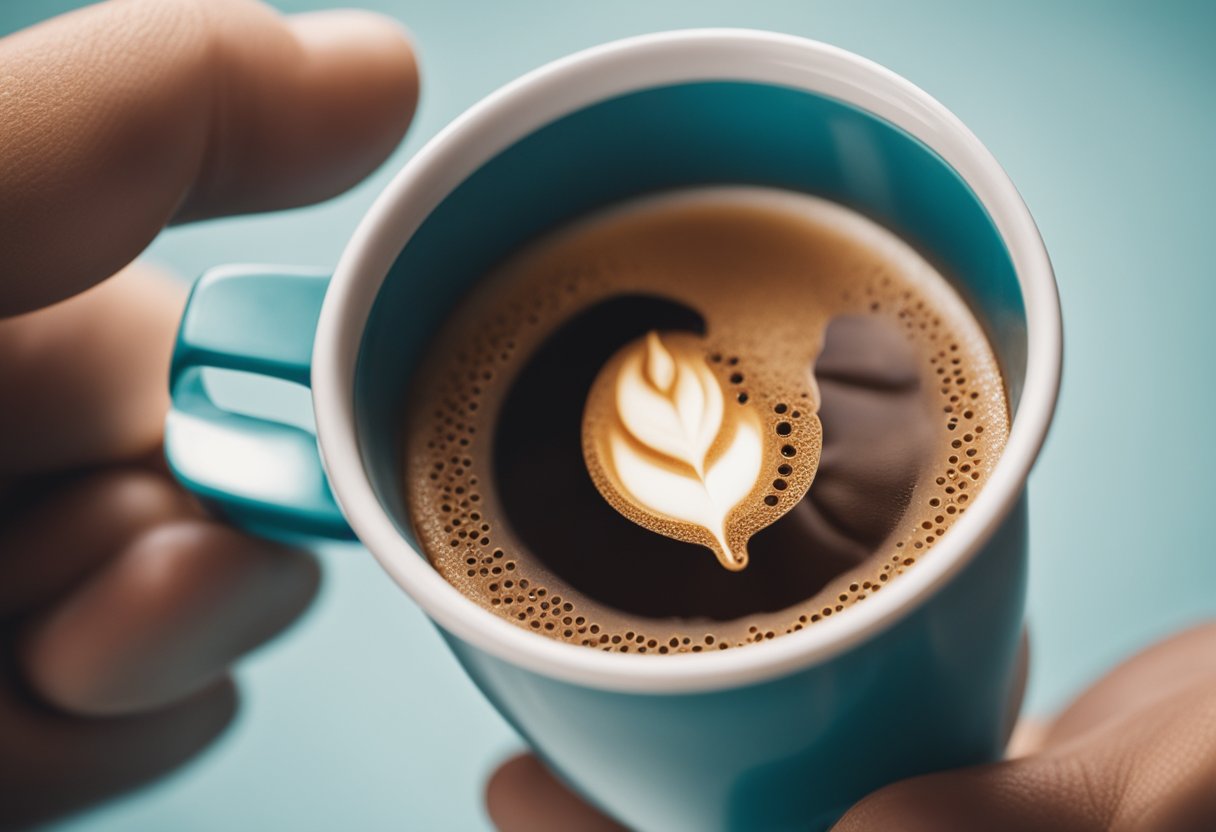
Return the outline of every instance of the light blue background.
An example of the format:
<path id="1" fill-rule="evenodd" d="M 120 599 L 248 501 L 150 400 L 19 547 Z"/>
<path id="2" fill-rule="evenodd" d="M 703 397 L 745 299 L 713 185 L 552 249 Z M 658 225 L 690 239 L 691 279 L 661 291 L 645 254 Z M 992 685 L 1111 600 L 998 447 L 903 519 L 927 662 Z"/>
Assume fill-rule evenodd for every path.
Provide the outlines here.
<path id="1" fill-rule="evenodd" d="M 805 0 L 479 3 L 364 0 L 408 24 L 418 40 L 424 77 L 422 107 L 407 141 L 368 183 L 322 207 L 175 229 L 156 242 L 150 256 L 189 276 L 219 260 L 332 264 L 361 214 L 393 170 L 448 121 L 487 92 L 530 68 L 585 46 L 636 33 L 689 26 L 734 25 L 774 29 L 822 39 L 878 60 L 931 92 L 968 123 L 1005 166 L 1036 216 L 1056 266 L 1065 311 L 1066 371 L 1059 415 L 1031 484 L 1032 557 L 1030 615 L 1034 645 L 1029 711 L 1047 714 L 1127 652 L 1216 611 L 1216 549 L 1210 542 L 1216 456 L 1210 357 L 1216 355 L 1216 277 L 1212 252 L 1212 195 L 1216 190 L 1216 49 L 1216 5 L 1211 4 L 891 2 L 816 3 Z M 488 771 L 519 742 L 472 688 L 424 618 L 358 547 L 333 547 L 325 552 L 326 582 L 321 598 L 300 626 L 240 665 L 243 710 L 222 741 L 176 775 L 139 793 L 59 825 L 73 832 L 172 830 L 485 829 L 480 790 Z M 75 6 L 73 0 L 2 0 L 0 33 Z M 284 10 L 320 8 L 324 2 L 283 0 Z"/>

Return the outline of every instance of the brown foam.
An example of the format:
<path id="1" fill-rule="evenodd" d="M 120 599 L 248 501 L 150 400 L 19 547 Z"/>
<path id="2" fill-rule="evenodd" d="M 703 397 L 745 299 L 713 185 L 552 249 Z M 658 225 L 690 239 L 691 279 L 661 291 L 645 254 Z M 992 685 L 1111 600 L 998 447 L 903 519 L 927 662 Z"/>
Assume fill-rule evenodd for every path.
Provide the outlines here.
<path id="1" fill-rule="evenodd" d="M 981 487 L 1004 445 L 1008 420 L 1004 392 L 994 356 L 974 319 L 943 278 L 891 236 L 840 207 L 781 192 L 752 189 L 715 189 L 645 201 L 556 233 L 505 262 L 447 321 L 410 395 L 411 415 L 406 432 L 406 486 L 413 524 L 427 556 L 443 576 L 474 601 L 519 625 L 564 641 L 621 651 L 661 653 L 725 649 L 800 629 L 876 593 L 938 542 Z M 512 385 L 542 344 L 564 322 L 614 297 L 640 294 L 662 297 L 696 310 L 704 320 L 703 354 L 730 395 L 726 405 L 751 409 L 766 424 L 764 475 L 744 502 L 753 519 L 767 520 L 815 497 L 815 453 L 821 392 L 812 374 L 830 321 L 851 316 L 881 322 L 909 344 L 918 384 L 911 393 L 925 414 L 935 412 L 918 478 L 881 542 L 856 541 L 866 557 L 798 604 L 727 619 L 641 617 L 599 602 L 533 557 L 514 530 L 494 485 L 495 424 Z M 825 384 L 845 384 L 860 371 L 881 386 L 881 367 L 857 345 L 880 341 L 862 331 L 850 349 L 825 352 L 819 372 Z M 835 501 L 846 512 L 865 512 L 864 490 L 861 499 Z M 571 530 L 572 545 L 596 529 Z M 555 524 L 562 522 L 562 506 L 553 506 Z M 824 430 L 825 454 L 833 438 Z"/>

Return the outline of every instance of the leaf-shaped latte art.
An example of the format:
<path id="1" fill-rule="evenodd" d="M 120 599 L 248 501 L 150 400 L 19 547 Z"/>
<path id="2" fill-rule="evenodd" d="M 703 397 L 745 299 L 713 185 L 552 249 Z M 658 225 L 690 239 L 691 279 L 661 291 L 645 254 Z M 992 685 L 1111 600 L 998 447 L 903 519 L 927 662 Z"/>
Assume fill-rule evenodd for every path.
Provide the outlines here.
<path id="1" fill-rule="evenodd" d="M 661 336 L 654 332 L 626 346 L 608 363 L 593 387 L 584 420 L 584 449 L 600 492 L 625 515 L 671 537 L 709 545 L 723 566 L 734 571 L 747 565 L 746 543 L 732 542 L 730 523 L 732 512 L 756 486 L 763 462 L 762 426 L 750 409 L 726 406 L 722 387 L 691 336 Z M 637 510 L 655 523 L 642 522 L 636 515 Z M 595 476 L 598 468 L 605 476 Z"/>

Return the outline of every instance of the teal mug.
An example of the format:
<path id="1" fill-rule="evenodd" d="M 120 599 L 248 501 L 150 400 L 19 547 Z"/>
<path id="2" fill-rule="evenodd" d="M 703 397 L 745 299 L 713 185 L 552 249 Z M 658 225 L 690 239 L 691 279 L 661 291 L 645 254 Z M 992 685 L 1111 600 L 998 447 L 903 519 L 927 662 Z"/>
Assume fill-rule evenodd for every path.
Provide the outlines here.
<path id="1" fill-rule="evenodd" d="M 196 285 L 183 320 L 171 375 L 173 402 L 165 437 L 167 458 L 180 481 L 233 521 L 265 533 L 357 537 L 437 625 L 472 679 L 550 767 L 589 801 L 639 830 L 823 829 L 863 795 L 900 777 L 1000 759 L 1020 695 L 1018 658 L 1027 571 L 1026 479 L 1054 412 L 1061 362 L 1061 327 L 1055 282 L 1043 243 L 1015 188 L 980 141 L 942 105 L 908 82 L 857 55 L 796 37 L 742 30 L 700 30 L 649 35 L 597 47 L 538 69 L 487 97 L 441 132 L 402 169 L 361 222 L 332 277 L 291 269 L 228 267 L 207 273 Z M 842 202 L 899 233 L 950 275 L 986 330 L 1001 362 L 1013 415 L 1008 444 L 985 489 L 928 557 L 866 603 L 796 633 L 739 650 L 661 657 L 607 653 L 546 639 L 485 611 L 443 580 L 418 550 L 403 496 L 399 435 L 406 388 L 440 321 L 497 260 L 542 232 L 614 202 L 665 189 L 726 182 L 787 188 Z M 316 433 L 218 407 L 203 380 L 208 367 L 285 379 L 311 388 Z"/>

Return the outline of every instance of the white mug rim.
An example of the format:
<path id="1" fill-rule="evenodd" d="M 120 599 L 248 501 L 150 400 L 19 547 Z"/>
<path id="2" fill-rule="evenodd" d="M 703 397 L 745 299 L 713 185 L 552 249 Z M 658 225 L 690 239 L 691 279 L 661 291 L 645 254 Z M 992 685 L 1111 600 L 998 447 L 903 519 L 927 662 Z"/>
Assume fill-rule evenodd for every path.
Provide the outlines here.
<path id="1" fill-rule="evenodd" d="M 979 139 L 940 103 L 902 77 L 866 59 L 830 45 L 789 35 L 746 29 L 693 29 L 643 35 L 596 46 L 545 65 L 492 92 L 437 134 L 399 171 L 359 224 L 337 266 L 320 315 L 313 352 L 312 383 L 318 441 L 336 499 L 358 537 L 393 578 L 436 623 L 457 638 L 502 661 L 573 684 L 632 693 L 677 693 L 731 688 L 772 679 L 827 660 L 884 630 L 929 598 L 975 556 L 1016 503 L 1046 435 L 1058 396 L 1062 339 L 1058 294 L 1048 255 L 1029 212 L 1011 181 Z M 751 80 L 800 88 L 842 100 L 878 115 L 920 139 L 952 165 L 985 206 L 1011 255 L 1024 300 L 1028 343 L 1022 396 L 1005 449 L 984 490 L 927 558 L 861 605 L 795 633 L 741 649 L 659 657 L 605 652 L 560 642 L 526 631 L 476 604 L 444 580 L 400 534 L 379 503 L 362 461 L 356 434 L 353 389 L 361 335 L 376 294 L 402 247 L 437 203 L 481 163 L 516 140 L 565 113 L 631 90 L 698 80 Z"/>

